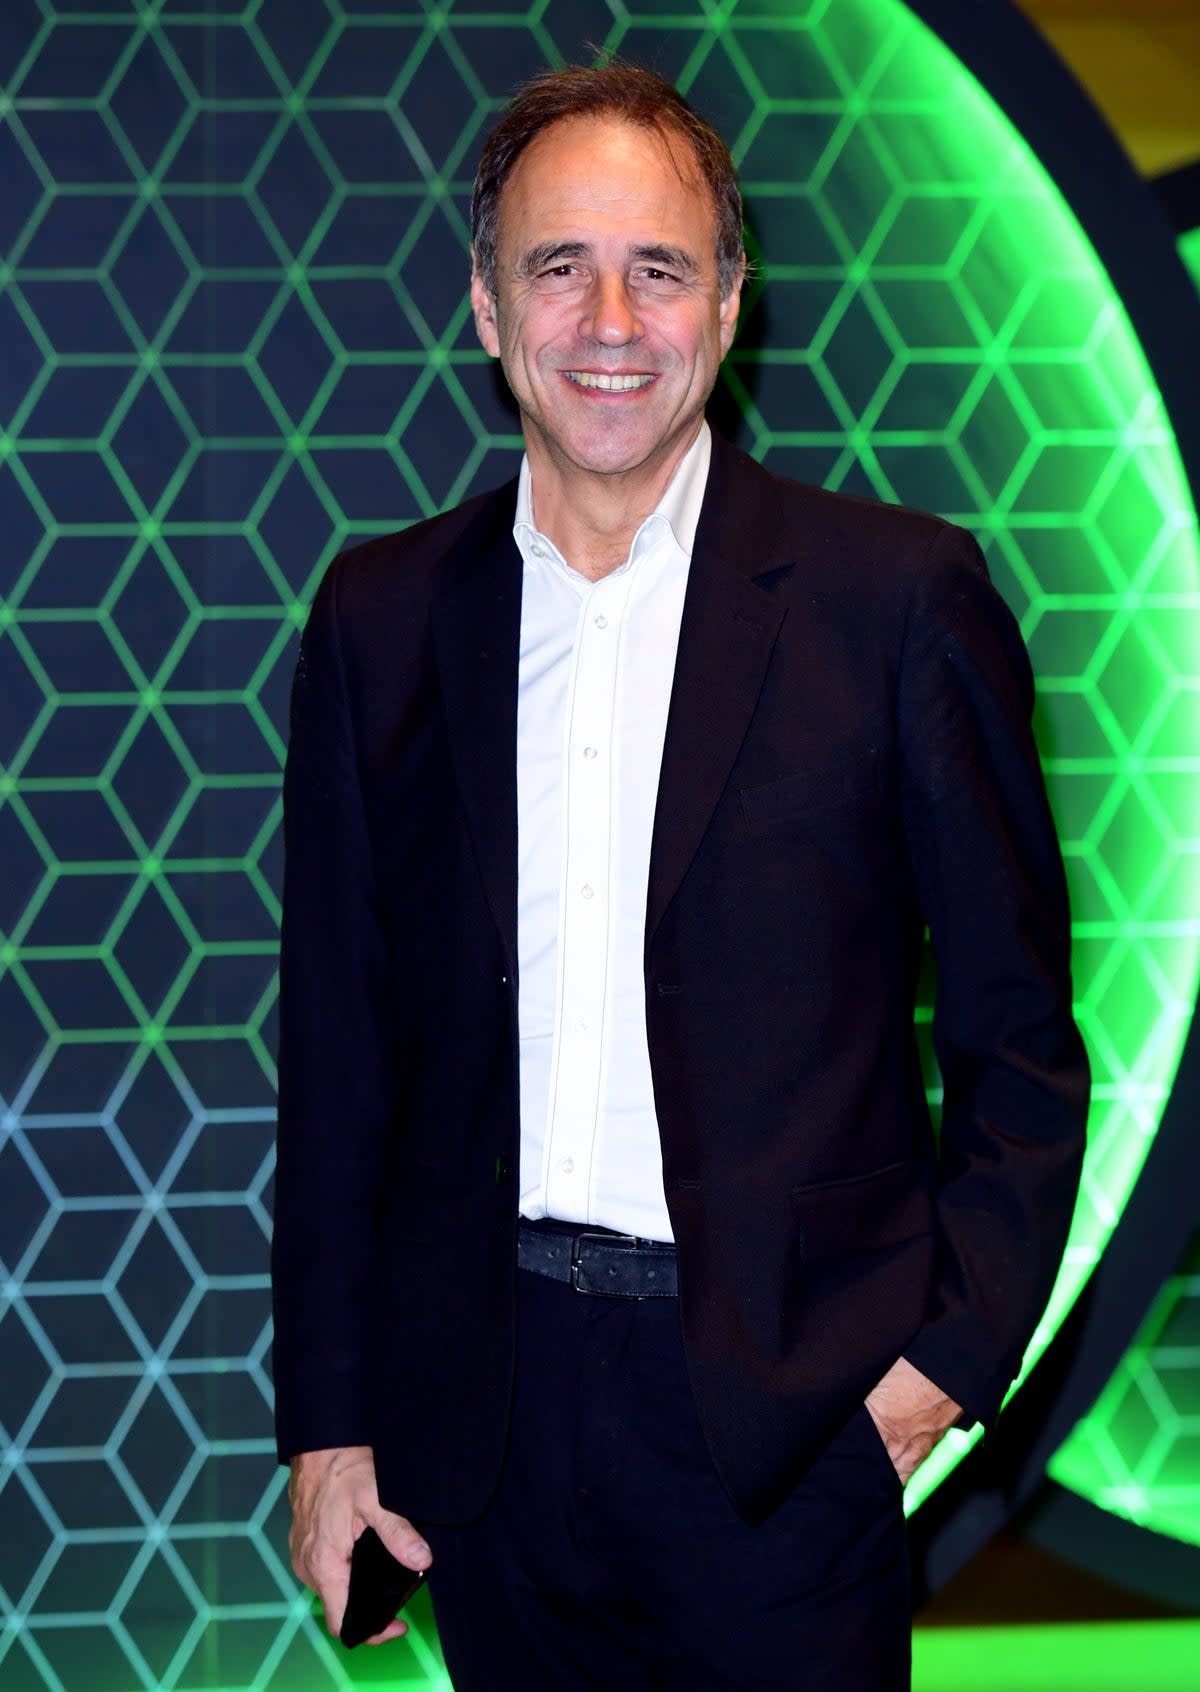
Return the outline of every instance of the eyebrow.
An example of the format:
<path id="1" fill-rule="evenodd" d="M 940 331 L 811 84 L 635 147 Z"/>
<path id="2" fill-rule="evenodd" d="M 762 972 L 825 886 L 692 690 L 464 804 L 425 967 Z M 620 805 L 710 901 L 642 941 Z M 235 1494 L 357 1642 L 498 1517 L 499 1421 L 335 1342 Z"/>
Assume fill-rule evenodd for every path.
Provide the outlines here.
<path id="1" fill-rule="evenodd" d="M 590 250 L 587 244 L 582 242 L 546 242 L 533 247 L 523 257 L 519 267 L 522 274 L 529 275 L 548 265 L 584 257 Z"/>
<path id="2" fill-rule="evenodd" d="M 587 257 L 592 250 L 587 242 L 546 242 L 533 247 L 523 257 L 520 267 L 521 274 L 530 275 L 547 266 Z M 699 275 L 700 267 L 692 256 L 681 248 L 665 244 L 653 244 L 633 247 L 630 255 L 638 261 L 673 270 L 689 276 Z"/>
<path id="3" fill-rule="evenodd" d="M 697 275 L 700 271 L 700 267 L 694 258 L 682 248 L 662 244 L 634 248 L 632 253 L 638 259 L 656 266 L 678 271 L 688 275 Z"/>

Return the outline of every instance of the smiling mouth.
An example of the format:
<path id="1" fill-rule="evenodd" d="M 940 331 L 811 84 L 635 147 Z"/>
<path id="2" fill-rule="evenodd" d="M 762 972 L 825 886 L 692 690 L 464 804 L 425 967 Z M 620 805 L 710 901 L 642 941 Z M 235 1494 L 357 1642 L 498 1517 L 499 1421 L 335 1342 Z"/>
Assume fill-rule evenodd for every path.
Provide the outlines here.
<path id="1" fill-rule="evenodd" d="M 561 372 L 568 380 L 581 387 L 611 392 L 630 392 L 646 387 L 654 381 L 655 377 L 653 373 L 630 374 L 609 374 L 585 371 L 568 370 Z"/>

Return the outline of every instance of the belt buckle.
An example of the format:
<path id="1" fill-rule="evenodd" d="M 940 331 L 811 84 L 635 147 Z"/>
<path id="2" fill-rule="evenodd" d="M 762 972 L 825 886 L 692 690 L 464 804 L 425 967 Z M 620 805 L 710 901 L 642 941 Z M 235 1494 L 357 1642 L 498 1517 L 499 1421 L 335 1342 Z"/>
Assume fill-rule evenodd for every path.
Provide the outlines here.
<path id="1" fill-rule="evenodd" d="M 569 1284 L 573 1290 L 585 1296 L 600 1296 L 587 1287 L 580 1285 L 579 1276 L 582 1267 L 580 1249 L 581 1242 L 588 1239 L 593 1239 L 613 1244 L 628 1243 L 629 1247 L 636 1249 L 639 1243 L 638 1236 L 622 1235 L 600 1230 L 582 1230 L 572 1236 Z"/>

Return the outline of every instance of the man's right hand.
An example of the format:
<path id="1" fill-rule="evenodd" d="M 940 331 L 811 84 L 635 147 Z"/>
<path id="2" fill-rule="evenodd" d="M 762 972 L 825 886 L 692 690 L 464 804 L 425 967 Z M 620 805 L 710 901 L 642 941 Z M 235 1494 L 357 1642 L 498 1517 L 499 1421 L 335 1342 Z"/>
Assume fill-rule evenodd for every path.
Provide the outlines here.
<path id="1" fill-rule="evenodd" d="M 309 1452 L 293 1458 L 288 1491 L 293 1513 L 288 1542 L 294 1571 L 321 1599 L 329 1632 L 338 1637 L 346 1607 L 353 1545 L 366 1526 L 373 1526 L 388 1551 L 413 1571 L 428 1568 L 432 1560 L 430 1549 L 408 1520 L 383 1509 L 378 1500 L 372 1449 L 366 1445 Z M 408 1627 L 399 1617 L 367 1643 L 380 1644 L 403 1635 Z"/>

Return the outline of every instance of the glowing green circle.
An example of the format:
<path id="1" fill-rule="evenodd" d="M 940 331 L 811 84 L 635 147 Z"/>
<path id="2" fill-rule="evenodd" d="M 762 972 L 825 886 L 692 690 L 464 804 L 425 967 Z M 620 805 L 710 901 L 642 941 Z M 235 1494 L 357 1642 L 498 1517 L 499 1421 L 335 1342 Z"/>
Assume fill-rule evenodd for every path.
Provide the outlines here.
<path id="1" fill-rule="evenodd" d="M 1039 733 L 1073 893 L 1077 1009 L 1094 1064 L 1095 1098 L 1082 1192 L 1058 1284 L 1025 1363 L 1031 1367 L 1078 1296 L 1120 1216 L 1154 1135 L 1193 1012 L 1200 932 L 1200 698 L 1191 679 L 1200 642 L 1200 560 L 1196 516 L 1168 420 L 1129 317 L 1074 214 L 1022 137 L 951 51 L 898 0 L 831 0 L 806 7 L 745 0 L 696 28 L 679 82 L 703 106 L 738 115 L 734 146 L 763 253 L 770 324 L 761 348 L 734 351 L 730 378 L 755 455 L 784 470 L 938 511 L 970 526 L 983 541 L 995 579 L 1019 617 L 1040 680 Z M 913 1508 L 957 1462 L 970 1439 L 954 1435 L 910 1487 Z M 617 25 L 609 42 L 636 57 L 641 29 Z"/>

